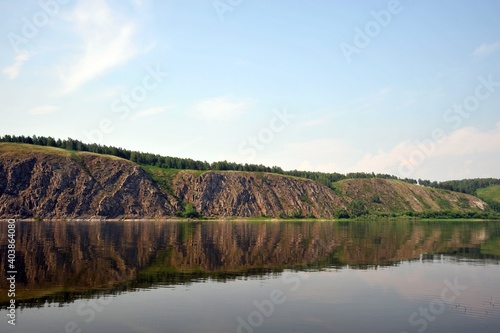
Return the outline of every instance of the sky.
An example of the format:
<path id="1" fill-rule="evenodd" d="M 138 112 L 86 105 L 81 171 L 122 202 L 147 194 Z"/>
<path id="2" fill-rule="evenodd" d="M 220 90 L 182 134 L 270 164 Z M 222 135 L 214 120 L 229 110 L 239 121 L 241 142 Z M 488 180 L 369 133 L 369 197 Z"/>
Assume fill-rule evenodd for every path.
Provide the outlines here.
<path id="1" fill-rule="evenodd" d="M 0 134 L 39 135 L 73 139 L 170 156 L 185 157 L 211 162 L 224 160 L 302 170 L 345 173 L 361 171 L 392 174 L 404 178 L 442 180 L 500 176 L 500 2 L 495 0 L 471 1 L 392 0 L 388 1 L 264 0 L 69 0 L 0 1 Z"/>

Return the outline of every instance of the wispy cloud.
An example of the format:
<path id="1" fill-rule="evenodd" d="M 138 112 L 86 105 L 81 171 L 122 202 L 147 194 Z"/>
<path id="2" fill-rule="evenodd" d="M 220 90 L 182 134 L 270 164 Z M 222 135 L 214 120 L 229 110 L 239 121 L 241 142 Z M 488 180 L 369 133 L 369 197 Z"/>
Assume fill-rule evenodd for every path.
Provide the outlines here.
<path id="1" fill-rule="evenodd" d="M 11 79 L 13 79 L 17 78 L 20 72 L 22 67 L 25 63 L 27 61 L 28 61 L 31 56 L 27 51 L 22 51 L 17 53 L 14 59 L 13 64 L 9 66 L 4 68 L 3 71 L 4 74 Z"/>
<path id="2" fill-rule="evenodd" d="M 59 110 L 59 107 L 52 105 L 45 105 L 41 106 L 35 107 L 29 110 L 28 109 L 28 114 L 35 116 L 50 114 L 55 112 Z"/>
<path id="3" fill-rule="evenodd" d="M 121 18 L 111 9 L 106 1 L 80 1 L 73 13 L 69 16 L 69 20 L 72 22 L 77 33 L 81 40 L 82 47 L 77 56 L 71 60 L 71 65 L 66 70 L 62 70 L 62 80 L 64 85 L 63 92 L 68 93 L 75 91 L 81 86 L 91 80 L 101 75 L 112 68 L 124 64 L 138 53 L 138 49 L 134 45 L 134 38 L 136 30 L 136 25 L 133 19 L 129 18 Z"/>
<path id="4" fill-rule="evenodd" d="M 207 99 L 197 103 L 194 108 L 194 113 L 209 121 L 231 120 L 243 114 L 249 103 L 242 101 L 237 101 L 233 100 L 226 96 Z"/>
<path id="5" fill-rule="evenodd" d="M 414 177 L 434 175 L 438 175 L 437 169 L 456 169 L 454 178 L 461 178 L 456 172 L 460 169 L 452 160 L 464 161 L 473 160 L 488 166 L 487 170 L 496 170 L 500 169 L 499 160 L 494 161 L 491 157 L 496 156 L 500 156 L 500 147 L 497 142 L 500 142 L 500 121 L 493 129 L 486 131 L 482 131 L 474 127 L 467 127 L 459 129 L 449 134 L 446 140 L 440 143 L 428 140 L 418 143 L 413 143 L 405 141 L 398 144 L 388 151 L 381 150 L 374 154 L 370 153 L 366 153 L 358 162 L 354 168 L 361 171 L 368 171 L 385 172 L 393 174 L 399 174 L 398 168 L 402 162 L 407 161 L 410 156 L 420 156 L 418 159 L 419 163 L 413 166 L 415 169 Z M 437 164 L 440 168 L 434 168 Z"/>
<path id="6" fill-rule="evenodd" d="M 491 54 L 499 50 L 500 50 L 500 41 L 495 43 L 487 44 L 483 44 L 474 50 L 473 55 L 475 57 L 483 57 Z"/>
<path id="7" fill-rule="evenodd" d="M 481 131 L 480 129 L 473 127 L 467 127 L 459 129 L 450 134 L 449 139 L 442 144 L 437 145 L 436 154 L 444 156 L 465 156 L 477 153 L 494 153 L 500 155 L 500 145 L 498 144 L 500 141 L 500 123 L 499 121 L 493 129 L 486 131 Z"/>
<path id="8" fill-rule="evenodd" d="M 131 118 L 133 120 L 152 116 L 160 114 L 165 112 L 170 109 L 172 109 L 172 106 L 166 106 L 162 107 L 157 107 L 141 110 L 135 113 Z"/>

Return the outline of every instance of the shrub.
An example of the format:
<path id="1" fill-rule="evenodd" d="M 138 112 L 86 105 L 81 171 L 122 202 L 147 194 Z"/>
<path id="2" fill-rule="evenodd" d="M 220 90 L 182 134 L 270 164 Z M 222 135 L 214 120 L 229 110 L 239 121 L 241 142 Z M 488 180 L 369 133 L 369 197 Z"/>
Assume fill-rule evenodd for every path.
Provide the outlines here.
<path id="1" fill-rule="evenodd" d="M 196 211 L 195 207 L 190 204 L 186 204 L 185 206 L 185 210 L 182 216 L 186 218 L 199 218 L 200 216 L 200 214 Z"/>
<path id="2" fill-rule="evenodd" d="M 351 216 L 356 217 L 368 214 L 368 210 L 366 208 L 364 204 L 361 200 L 354 200 L 349 203 L 348 207 Z"/>
<path id="3" fill-rule="evenodd" d="M 339 219 L 346 219 L 351 217 L 345 208 L 339 208 L 341 209 L 337 209 L 334 213 L 334 218 Z"/>

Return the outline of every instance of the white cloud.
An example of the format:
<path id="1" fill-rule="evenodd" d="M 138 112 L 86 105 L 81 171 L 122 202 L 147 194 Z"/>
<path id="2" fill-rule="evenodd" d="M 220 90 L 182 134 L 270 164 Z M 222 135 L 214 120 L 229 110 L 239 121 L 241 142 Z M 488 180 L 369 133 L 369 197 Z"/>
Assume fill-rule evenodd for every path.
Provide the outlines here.
<path id="1" fill-rule="evenodd" d="M 282 147 L 262 151 L 258 151 L 257 158 L 253 163 L 268 165 L 278 165 L 287 170 L 295 169 L 313 171 L 346 173 L 353 172 L 366 172 L 385 173 L 398 176 L 402 178 L 408 177 L 415 179 L 419 178 L 442 181 L 451 179 L 500 177 L 500 121 L 495 128 L 488 130 L 483 130 L 473 127 L 463 128 L 450 133 L 445 141 L 435 142 L 430 139 L 419 142 L 404 141 L 396 144 L 391 148 L 374 152 L 364 151 L 344 140 L 336 139 L 319 139 L 303 142 L 289 143 Z M 230 159 L 243 162 L 241 156 Z M 410 171 L 401 165 L 412 167 Z M 414 164 L 403 164 L 410 161 Z"/>
<path id="2" fill-rule="evenodd" d="M 411 143 L 407 141 L 401 142 L 388 151 L 380 150 L 376 154 L 368 153 L 363 156 L 354 167 L 358 170 L 365 171 L 383 172 L 405 177 L 431 179 L 436 180 L 469 177 L 498 177 L 500 168 L 500 144 L 500 121 L 493 129 L 485 131 L 472 127 L 461 128 L 449 134 L 443 142 L 437 142 L 429 138 L 418 143 Z"/>
<path id="3" fill-rule="evenodd" d="M 171 106 L 167 106 L 163 107 L 157 107 L 141 110 L 135 113 L 131 118 L 133 120 L 139 119 L 141 118 L 148 117 L 160 114 L 172 108 Z"/>
<path id="4" fill-rule="evenodd" d="M 482 132 L 478 129 L 473 127 L 468 127 L 457 130 L 450 135 L 448 140 L 437 146 L 435 156 L 445 156 L 449 155 L 458 156 L 466 156 L 477 153 L 492 153 L 496 152 L 500 153 L 500 122 L 499 121 L 492 130 Z"/>
<path id="5" fill-rule="evenodd" d="M 225 96 L 208 99 L 197 103 L 194 108 L 194 113 L 202 117 L 207 121 L 213 121 L 230 120 L 235 118 L 243 114 L 248 105 L 246 102 L 233 100 Z"/>
<path id="6" fill-rule="evenodd" d="M 43 105 L 45 106 L 41 106 L 35 107 L 29 110 L 28 111 L 29 114 L 34 116 L 43 115 L 44 115 L 56 112 L 58 109 L 59 111 L 59 107 L 52 105 Z"/>
<path id="7" fill-rule="evenodd" d="M 500 41 L 495 43 L 487 44 L 483 44 L 474 50 L 473 55 L 476 57 L 481 57 L 486 56 L 500 50 Z"/>
<path id="8" fill-rule="evenodd" d="M 3 69 L 3 73 L 9 77 L 10 79 L 14 79 L 17 78 L 23 65 L 32 56 L 26 51 L 21 51 L 16 54 L 13 64 Z"/>
<path id="9" fill-rule="evenodd" d="M 134 45 L 134 37 L 136 29 L 135 23 L 130 19 L 119 19 L 108 5 L 106 1 L 80 1 L 73 13 L 68 18 L 73 24 L 80 38 L 82 47 L 78 56 L 71 60 L 71 65 L 67 69 L 63 71 L 62 79 L 64 86 L 63 93 L 69 93 L 75 91 L 82 85 L 104 73 L 114 67 L 124 64 L 138 53 L 138 49 Z"/>

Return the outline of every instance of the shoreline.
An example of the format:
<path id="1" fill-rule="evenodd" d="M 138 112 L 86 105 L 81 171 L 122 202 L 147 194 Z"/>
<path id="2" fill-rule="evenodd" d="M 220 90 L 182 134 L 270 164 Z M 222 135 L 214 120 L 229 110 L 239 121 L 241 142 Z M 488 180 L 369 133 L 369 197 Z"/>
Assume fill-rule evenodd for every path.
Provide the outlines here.
<path id="1" fill-rule="evenodd" d="M 92 223 L 103 222 L 169 222 L 173 223 L 188 222 L 192 223 L 213 222 L 273 222 L 277 223 L 286 222 L 348 222 L 371 221 L 423 221 L 427 222 L 438 221 L 446 221 L 483 222 L 491 221 L 494 222 L 500 222 L 500 218 L 489 218 L 485 219 L 477 218 L 424 218 L 403 216 L 401 217 L 367 217 L 349 218 L 345 219 L 325 218 L 288 218 L 290 219 L 274 218 L 246 217 L 220 217 L 198 218 L 200 219 L 170 217 L 162 218 L 101 218 L 69 218 L 41 219 L 29 218 L 23 219 L 13 218 L 17 222 L 30 222 L 34 223 L 43 222 L 88 222 Z M 0 221 L 7 223 L 9 219 L 3 217 Z"/>

